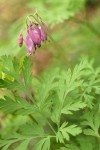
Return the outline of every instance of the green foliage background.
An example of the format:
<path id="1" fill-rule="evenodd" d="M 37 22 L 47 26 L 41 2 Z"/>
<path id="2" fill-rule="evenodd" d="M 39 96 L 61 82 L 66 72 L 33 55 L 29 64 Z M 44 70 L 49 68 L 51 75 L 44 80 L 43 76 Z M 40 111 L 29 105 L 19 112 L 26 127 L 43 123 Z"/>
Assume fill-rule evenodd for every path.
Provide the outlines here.
<path id="1" fill-rule="evenodd" d="M 0 9 L 4 11 L 4 15 L 1 10 L 0 49 L 0 89 L 1 87 L 0 96 L 0 118 L 1 122 L 0 139 L 0 147 L 4 150 L 34 150 L 76 150 L 100 150 L 100 83 L 100 69 L 99 65 L 100 61 L 99 55 L 100 51 L 100 4 L 99 0 L 36 0 L 38 1 L 32 0 L 15 0 L 7 1 L 0 1 L 1 7 Z M 48 25 L 50 34 L 53 38 L 53 41 L 51 40 L 42 45 L 42 47 L 36 51 L 35 55 L 31 58 L 31 62 L 26 56 L 26 49 L 25 45 L 21 50 L 18 46 L 18 38 L 26 23 L 26 18 L 29 14 L 33 14 L 36 10 L 41 17 Z M 26 93 L 30 100 L 32 100 L 32 104 L 29 103 L 22 98 L 22 92 Z M 29 93 L 31 85 L 35 94 L 35 98 Z M 26 85 L 22 85 L 21 77 L 23 76 Z M 90 62 L 87 57 L 80 58 L 84 55 L 87 56 L 92 60 Z M 75 64 L 81 58 L 81 63 Z M 11 56 L 6 56 L 4 55 L 13 55 Z M 95 59 L 95 63 L 93 63 Z"/>
<path id="2" fill-rule="evenodd" d="M 32 149 L 39 150 L 64 150 L 85 150 L 87 146 L 89 150 L 99 150 L 100 146 L 100 108 L 99 110 L 100 104 L 100 67 L 96 68 L 93 67 L 93 61 L 88 61 L 88 58 L 83 58 L 79 64 L 75 66 L 73 70 L 69 69 L 65 69 L 57 68 L 53 69 L 38 79 L 37 77 L 32 77 L 31 70 L 31 63 L 29 57 L 25 57 L 21 66 L 19 60 L 11 57 L 3 56 L 1 60 L 2 67 L 2 71 L 7 77 L 0 79 L 0 87 L 9 90 L 9 93 L 0 99 L 0 109 L 5 113 L 7 120 L 4 121 L 2 130 L 0 132 L 0 145 L 3 150 L 27 150 L 25 149 L 34 150 Z M 30 100 L 30 102 L 22 98 L 22 92 L 26 93 Z M 30 93 L 30 87 L 34 88 L 34 97 Z M 24 79 L 24 83 L 23 85 L 20 76 L 22 75 Z"/>

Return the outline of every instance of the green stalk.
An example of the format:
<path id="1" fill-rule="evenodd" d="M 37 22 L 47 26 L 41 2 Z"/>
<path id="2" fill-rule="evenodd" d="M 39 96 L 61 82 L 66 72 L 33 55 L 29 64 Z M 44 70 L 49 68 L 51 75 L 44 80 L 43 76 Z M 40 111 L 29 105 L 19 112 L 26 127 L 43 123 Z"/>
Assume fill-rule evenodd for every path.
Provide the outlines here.
<path id="1" fill-rule="evenodd" d="M 56 136 L 56 132 L 52 126 L 49 122 L 50 121 L 47 122 L 49 126 Z"/>
<path id="2" fill-rule="evenodd" d="M 34 117 L 33 117 L 30 113 L 29 116 L 33 122 L 35 122 L 37 125 L 38 123 Z"/>

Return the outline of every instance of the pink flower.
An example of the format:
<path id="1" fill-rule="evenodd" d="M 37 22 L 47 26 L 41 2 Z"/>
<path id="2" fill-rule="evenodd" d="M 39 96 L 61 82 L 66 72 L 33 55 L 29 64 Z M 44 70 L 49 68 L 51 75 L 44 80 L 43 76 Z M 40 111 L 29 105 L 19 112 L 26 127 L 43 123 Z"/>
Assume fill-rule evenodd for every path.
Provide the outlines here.
<path id="1" fill-rule="evenodd" d="M 35 44 L 34 43 L 29 36 L 28 34 L 26 37 L 26 40 L 25 41 L 28 52 L 28 56 L 29 55 L 35 52 Z"/>
<path id="2" fill-rule="evenodd" d="M 21 33 L 18 41 L 19 47 L 22 47 L 23 43 L 23 35 Z"/>
<path id="3" fill-rule="evenodd" d="M 37 48 L 41 47 L 42 40 L 43 42 L 47 40 L 47 35 L 46 31 L 48 30 L 47 25 L 40 19 L 42 26 L 42 27 L 38 24 L 34 22 L 31 21 L 28 26 L 28 23 L 27 26 L 27 34 L 25 38 L 26 39 L 23 39 L 23 35 L 21 34 L 20 33 L 19 41 L 19 43 L 18 41 L 20 47 L 22 47 L 23 43 L 23 41 L 25 42 L 27 49 L 27 54 L 30 55 L 35 52 L 36 48 L 39 47 Z"/>
<path id="4" fill-rule="evenodd" d="M 45 29 L 46 31 L 48 29 L 46 25 L 42 20 L 41 22 L 44 28 L 44 29 L 40 26 L 39 27 L 39 28 L 41 32 L 41 39 L 42 41 L 46 41 L 47 39 L 47 33 L 43 30 Z"/>
<path id="5" fill-rule="evenodd" d="M 41 36 L 39 30 L 39 29 L 36 25 L 34 29 L 32 29 L 31 25 L 28 31 L 28 33 L 30 37 L 36 46 L 37 45 L 39 48 L 41 45 Z"/>

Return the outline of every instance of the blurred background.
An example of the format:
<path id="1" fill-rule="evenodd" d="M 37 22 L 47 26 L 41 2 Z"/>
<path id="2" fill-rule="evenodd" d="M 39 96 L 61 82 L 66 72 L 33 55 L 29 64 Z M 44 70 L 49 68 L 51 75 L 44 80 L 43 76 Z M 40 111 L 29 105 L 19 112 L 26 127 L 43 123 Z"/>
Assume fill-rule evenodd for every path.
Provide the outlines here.
<path id="1" fill-rule="evenodd" d="M 11 1 L 5 0 L 0 0 L 0 56 L 5 54 L 9 55 L 15 55 L 19 57 L 23 56 L 21 55 L 26 55 L 26 48 L 24 45 L 23 48 L 19 48 L 18 43 L 18 39 L 21 32 L 25 26 L 26 22 L 26 17 L 31 14 L 33 14 L 37 10 L 38 13 L 44 21 L 48 25 L 49 29 L 49 31 L 55 42 L 50 41 L 44 44 L 43 43 L 41 48 L 37 49 L 37 50 L 32 61 L 34 62 L 33 74 L 36 74 L 40 72 L 49 67 L 53 67 L 57 65 L 67 66 L 65 65 L 71 66 L 75 64 L 79 59 L 82 55 L 86 55 L 90 57 L 95 58 L 97 64 L 99 64 L 100 62 L 99 53 L 100 55 L 100 0 L 36 0 L 9 0 Z"/>

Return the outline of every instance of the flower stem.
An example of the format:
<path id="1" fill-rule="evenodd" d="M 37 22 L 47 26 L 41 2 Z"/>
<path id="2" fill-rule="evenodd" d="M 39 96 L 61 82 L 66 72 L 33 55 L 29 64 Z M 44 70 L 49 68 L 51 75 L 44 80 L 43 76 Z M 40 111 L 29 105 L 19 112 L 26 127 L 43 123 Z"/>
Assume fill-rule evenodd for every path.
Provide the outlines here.
<path id="1" fill-rule="evenodd" d="M 56 135 L 56 132 L 52 126 L 49 122 L 50 121 L 47 122 L 50 128 L 51 128 L 55 135 Z"/>
<path id="2" fill-rule="evenodd" d="M 29 116 L 33 122 L 35 122 L 37 125 L 38 123 L 35 119 L 30 113 Z"/>

